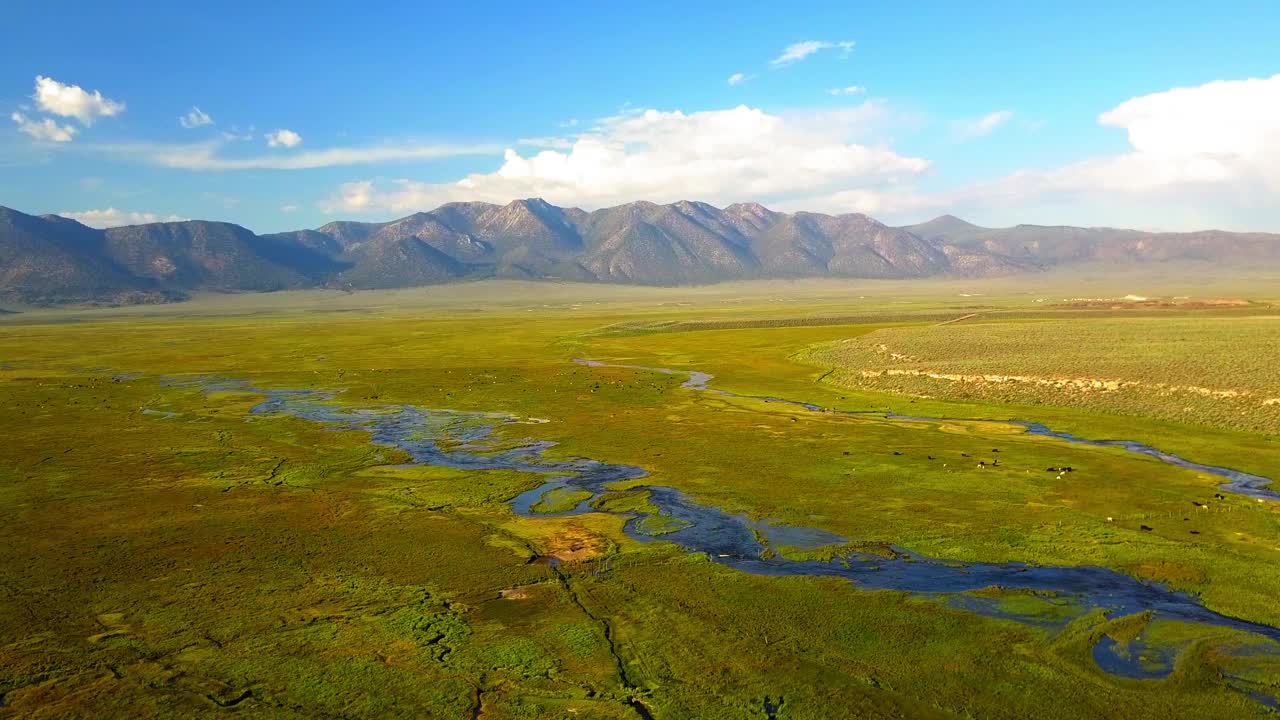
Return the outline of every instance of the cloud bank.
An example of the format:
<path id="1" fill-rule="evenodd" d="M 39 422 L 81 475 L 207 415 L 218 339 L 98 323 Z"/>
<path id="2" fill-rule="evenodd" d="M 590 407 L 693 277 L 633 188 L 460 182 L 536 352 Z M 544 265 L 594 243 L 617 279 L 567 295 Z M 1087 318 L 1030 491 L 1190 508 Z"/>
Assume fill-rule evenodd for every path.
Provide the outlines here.
<path id="1" fill-rule="evenodd" d="M 1280 74 L 1268 78 L 1212 82 L 1201 86 L 1177 88 L 1130 99 L 1099 115 L 1099 124 L 1126 131 L 1130 147 L 1125 153 L 1088 159 L 1049 170 L 1025 170 L 995 182 L 967 189 L 958 194 L 962 200 L 987 198 L 989 202 L 1015 203 L 1035 199 L 1121 197 L 1195 203 L 1225 203 L 1227 207 L 1275 203 L 1280 192 Z"/>
<path id="2" fill-rule="evenodd" d="M 508 201 L 513 198 L 537 196 L 558 204 L 597 207 L 643 199 L 660 202 L 691 198 L 728 203 L 746 198 L 767 201 L 796 196 L 809 196 L 852 185 L 881 188 L 913 178 L 929 169 L 927 160 L 903 156 L 887 148 L 857 142 L 883 121 L 887 111 L 878 103 L 870 102 L 833 112 L 782 115 L 744 106 L 726 110 L 689 113 L 653 110 L 603 119 L 597 126 L 574 137 L 570 148 L 544 150 L 528 156 L 508 147 L 496 172 L 471 174 L 453 183 L 427 183 L 410 180 L 361 180 L 346 184 L 323 205 L 330 212 L 407 211 L 428 208 L 454 200 Z"/>

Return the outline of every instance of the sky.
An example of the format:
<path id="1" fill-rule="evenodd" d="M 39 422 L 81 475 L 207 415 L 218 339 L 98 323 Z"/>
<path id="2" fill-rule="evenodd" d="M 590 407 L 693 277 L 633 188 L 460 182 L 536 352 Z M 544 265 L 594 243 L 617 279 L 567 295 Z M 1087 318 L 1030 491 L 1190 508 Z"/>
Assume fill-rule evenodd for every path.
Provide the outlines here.
<path id="1" fill-rule="evenodd" d="M 0 204 L 29 213 L 60 213 L 97 227 L 186 218 L 232 221 L 262 233 L 317 226 L 337 219 L 389 220 L 454 201 L 504 202 L 529 196 L 589 210 L 634 201 L 758 202 L 784 211 L 863 212 L 890 224 L 908 224 L 949 212 L 981 225 L 1062 224 L 1172 230 L 1212 228 L 1280 232 L 1280 2 L 914 2 L 750 3 L 744 2 L 350 3 L 104 3 L 8 0 L 0 67 Z"/>

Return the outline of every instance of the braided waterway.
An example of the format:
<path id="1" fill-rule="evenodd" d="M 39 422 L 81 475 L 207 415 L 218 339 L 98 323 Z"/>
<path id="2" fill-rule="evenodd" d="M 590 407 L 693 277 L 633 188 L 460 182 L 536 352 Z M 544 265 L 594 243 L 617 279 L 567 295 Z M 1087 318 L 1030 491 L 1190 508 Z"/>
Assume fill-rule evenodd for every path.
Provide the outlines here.
<path id="1" fill-rule="evenodd" d="M 604 512 L 625 517 L 625 534 L 638 541 L 666 540 L 730 568 L 757 575 L 839 577 L 867 590 L 888 589 L 936 596 L 969 611 L 1045 627 L 1044 617 L 1010 612 L 989 597 L 963 594 L 993 588 L 1008 591 L 1031 591 L 1050 602 L 1069 606 L 1076 617 L 1101 609 L 1110 619 L 1149 611 L 1152 618 L 1237 630 L 1252 635 L 1255 641 L 1245 649 L 1251 654 L 1280 655 L 1280 629 L 1223 615 L 1204 607 L 1195 596 L 1100 567 L 967 562 L 928 557 L 890 545 L 871 553 L 840 549 L 831 560 L 793 560 L 778 553 L 780 547 L 811 549 L 846 544 L 846 538 L 824 530 L 756 521 L 697 502 L 677 489 L 658 485 L 631 486 L 629 491 L 646 493 L 651 511 L 612 511 L 597 503 L 613 483 L 643 479 L 648 473 L 643 467 L 575 457 L 548 457 L 553 441 L 511 437 L 510 426 L 545 423 L 506 414 L 433 409 L 393 404 L 358 406 L 335 402 L 335 394 L 319 390 L 257 388 L 247 382 L 201 379 L 181 384 L 209 391 L 233 391 L 259 394 L 265 398 L 250 410 L 254 415 L 284 415 L 326 424 L 332 428 L 368 432 L 372 443 L 406 452 L 413 465 L 437 466 L 476 471 L 501 470 L 546 475 L 546 483 L 511 500 L 513 511 L 524 516 L 545 517 Z M 1137 443 L 1086 440 L 1055 432 L 1035 423 L 1023 423 L 1029 432 L 1089 445 L 1117 446 L 1170 463 L 1229 478 L 1223 489 L 1259 497 L 1278 497 L 1265 486 L 1271 480 L 1233 470 L 1197 464 Z M 1099 642 L 1093 653 L 1103 671 L 1128 677 L 1148 678 L 1168 676 L 1178 650 L 1149 652 L 1140 637 L 1121 652 L 1114 643 Z M 785 403 L 814 412 L 830 412 L 816 405 L 777 398 L 738 395 L 709 387 L 710 374 L 579 360 L 591 367 L 615 367 L 687 376 L 683 388 L 726 396 Z M 591 496 L 569 511 L 539 514 L 532 507 L 545 493 L 558 489 L 584 491 Z M 917 422 L 943 420 L 891 415 L 884 420 Z"/>

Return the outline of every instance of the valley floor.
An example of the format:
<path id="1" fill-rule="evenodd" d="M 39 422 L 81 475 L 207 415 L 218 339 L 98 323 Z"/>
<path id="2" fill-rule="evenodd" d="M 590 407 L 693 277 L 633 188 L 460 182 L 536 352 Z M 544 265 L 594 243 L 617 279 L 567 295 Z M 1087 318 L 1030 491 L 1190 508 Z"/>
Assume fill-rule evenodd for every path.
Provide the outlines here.
<path id="1" fill-rule="evenodd" d="M 996 329 L 1050 322 L 1113 323 L 1127 311 L 1045 310 L 1025 288 L 975 298 L 965 285 L 811 284 L 799 290 L 787 283 L 697 290 L 554 288 L 452 288 L 425 300 L 398 295 L 233 298 L 165 308 L 7 316 L 0 333 L 0 667 L 0 718 L 137 717 L 756 718 L 1219 718 L 1268 717 L 1280 692 L 1280 502 L 1222 491 L 1220 478 L 1119 449 L 1071 445 L 1007 421 L 1030 420 L 1086 438 L 1136 440 L 1197 462 L 1280 479 L 1280 446 L 1273 431 L 1127 405 L 1116 408 L 1025 397 L 969 397 L 843 382 L 826 349 L 919 333 L 973 332 L 970 321 L 938 325 L 979 311 Z M 885 575 L 936 562 L 956 578 L 1016 562 L 1075 576 L 1081 568 L 1157 600 L 1136 610 L 1097 593 L 1002 584 L 923 592 L 894 589 Z M 1273 342 L 1258 308 L 1139 310 L 1145 323 L 1185 329 L 1250 312 L 1243 345 Z M 736 548 L 760 544 L 759 557 L 705 551 L 670 508 L 689 508 L 750 531 Z M 746 569 L 790 564 L 867 569 L 867 580 Z M 991 372 L 1056 373 L 1034 353 Z M 601 469 L 635 468 L 598 485 L 581 479 Z M 938 418 L 917 423 L 884 418 L 885 413 Z M 1118 333 L 1097 354 L 1119 356 Z M 713 375 L 703 390 L 690 371 Z M 1205 611 L 1189 621 L 1176 607 Z M 558 476 L 570 481 L 531 493 Z"/>

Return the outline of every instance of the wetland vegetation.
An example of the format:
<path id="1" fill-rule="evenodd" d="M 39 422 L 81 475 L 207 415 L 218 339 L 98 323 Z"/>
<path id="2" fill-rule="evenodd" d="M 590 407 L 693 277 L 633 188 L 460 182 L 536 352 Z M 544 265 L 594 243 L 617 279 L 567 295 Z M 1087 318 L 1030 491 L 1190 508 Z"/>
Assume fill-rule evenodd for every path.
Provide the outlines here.
<path id="1" fill-rule="evenodd" d="M 484 285 L 409 293 L 204 299 L 185 307 L 15 314 L 0 320 L 0 499 L 8 514 L 0 534 L 0 717 L 186 717 L 717 718 L 932 717 L 1267 717 L 1280 690 L 1279 504 L 1221 488 L 1222 476 L 1113 446 L 1070 443 L 1011 421 L 1026 421 L 1091 440 L 1131 440 L 1212 468 L 1280 477 L 1279 404 L 1243 410 L 1151 393 L 1076 395 L 1001 394 L 865 382 L 861 370 L 891 367 L 879 344 L 947 373 L 1120 378 L 1280 394 L 1258 354 L 1276 340 L 1265 283 L 1248 306 L 1045 307 L 1031 289 L 993 280 L 981 299 L 958 283 L 776 283 L 684 290 Z M 1127 294 L 1059 279 L 1062 297 Z M 1216 288 L 1168 286 L 1161 292 L 1217 297 Z M 1046 340 L 1066 331 L 1095 346 L 1089 350 Z"/>

